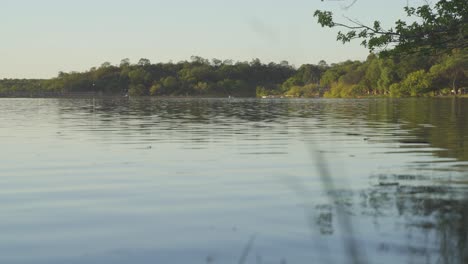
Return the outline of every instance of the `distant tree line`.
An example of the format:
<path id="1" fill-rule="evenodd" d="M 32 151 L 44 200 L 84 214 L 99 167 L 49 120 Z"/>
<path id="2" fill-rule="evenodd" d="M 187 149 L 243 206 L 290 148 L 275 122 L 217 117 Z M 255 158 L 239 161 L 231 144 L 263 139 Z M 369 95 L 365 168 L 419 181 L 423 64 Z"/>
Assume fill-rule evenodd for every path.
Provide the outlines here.
<path id="1" fill-rule="evenodd" d="M 201 57 L 193 56 L 190 61 L 183 61 L 176 63 L 161 63 L 153 64 L 147 59 L 142 58 L 135 64 L 130 63 L 130 59 L 123 59 L 118 66 L 105 62 L 99 67 L 94 67 L 84 72 L 72 72 L 68 73 L 60 72 L 57 77 L 46 80 L 16 80 L 8 79 L 0 80 L 0 94 L 7 95 L 26 93 L 49 93 L 53 94 L 88 93 L 93 92 L 103 94 L 127 94 L 133 96 L 256 96 L 256 87 L 261 86 L 271 90 L 277 89 L 282 83 L 297 71 L 286 62 L 263 64 L 257 59 L 247 62 L 234 62 L 230 60 L 223 61 L 216 59 L 210 61 Z"/>
<path id="2" fill-rule="evenodd" d="M 383 57 L 370 53 L 366 61 L 349 61 L 328 65 L 324 60 L 316 64 L 305 64 L 296 69 L 287 62 L 263 64 L 258 58 L 248 62 L 235 62 L 231 60 L 205 59 L 194 55 L 189 61 L 151 64 L 150 60 L 142 58 L 134 65 L 127 59 L 123 59 L 118 66 L 107 62 L 84 72 L 59 72 L 57 77 L 50 79 L 0 79 L 0 96 L 64 96 L 72 94 L 88 94 L 147 96 L 202 96 L 225 97 L 229 96 L 246 97 L 278 96 L 299 97 L 315 97 L 319 96 L 338 97 L 357 97 L 371 95 L 408 96 L 436 95 L 457 92 L 468 85 L 467 76 L 467 61 L 468 54 L 466 49 L 455 49 L 448 53 L 436 56 L 416 54 L 406 54 L 401 56 Z"/>

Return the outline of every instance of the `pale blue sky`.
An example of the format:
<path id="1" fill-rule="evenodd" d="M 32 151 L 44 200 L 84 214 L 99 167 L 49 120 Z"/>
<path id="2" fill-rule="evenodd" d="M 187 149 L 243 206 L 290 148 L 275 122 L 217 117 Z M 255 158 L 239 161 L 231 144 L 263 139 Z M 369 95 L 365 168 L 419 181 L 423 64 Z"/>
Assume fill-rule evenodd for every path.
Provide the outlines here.
<path id="1" fill-rule="evenodd" d="M 351 59 L 364 60 L 369 52 L 357 43 L 343 45 L 336 41 L 336 30 L 321 28 L 312 15 L 316 9 L 333 10 L 339 18 L 342 14 L 367 23 L 379 18 L 387 25 L 393 25 L 393 21 L 403 16 L 403 9 L 407 0 L 359 0 L 348 10 L 343 9 L 351 0 L 251 0 L 87 0 L 72 1 L 64 0 L 0 0 L 0 78 L 48 78 L 56 76 L 59 71 L 83 71 L 107 61 L 117 65 L 124 57 L 134 62 L 143 57 L 155 62 L 179 61 L 189 59 L 191 55 L 213 58 L 249 61 L 253 58 L 258 58 L 265 62 L 286 60 L 297 66 L 306 63 L 315 63 L 323 59 L 330 63 Z M 410 0 L 410 4 L 420 4 L 419 0 Z"/>

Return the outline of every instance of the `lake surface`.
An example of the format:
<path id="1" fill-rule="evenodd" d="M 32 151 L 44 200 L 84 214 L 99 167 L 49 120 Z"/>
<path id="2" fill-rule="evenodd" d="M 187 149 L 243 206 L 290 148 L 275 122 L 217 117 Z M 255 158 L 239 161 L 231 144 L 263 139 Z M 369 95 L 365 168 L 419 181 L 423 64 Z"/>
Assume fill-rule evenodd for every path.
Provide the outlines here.
<path id="1" fill-rule="evenodd" d="M 0 99 L 0 263 L 23 264 L 100 263 L 354 263 L 468 263 L 468 99 L 414 99 L 310 100 L 98 98 L 94 99 Z"/>

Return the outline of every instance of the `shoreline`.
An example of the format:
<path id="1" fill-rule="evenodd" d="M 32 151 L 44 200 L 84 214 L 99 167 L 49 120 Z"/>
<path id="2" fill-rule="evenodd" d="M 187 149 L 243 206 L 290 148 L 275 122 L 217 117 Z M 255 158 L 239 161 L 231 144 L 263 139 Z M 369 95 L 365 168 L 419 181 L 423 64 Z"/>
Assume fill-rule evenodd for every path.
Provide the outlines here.
<path id="1" fill-rule="evenodd" d="M 190 95 L 186 96 L 182 95 L 154 96 L 147 95 L 139 96 L 130 96 L 115 94 L 84 93 L 76 93 L 72 94 L 50 94 L 46 95 L 42 94 L 41 95 L 31 94 L 27 95 L 23 94 L 7 95 L 0 95 L 0 99 L 49 99 L 57 99 L 61 98 L 68 99 L 81 99 L 104 98 L 120 98 L 124 99 L 135 98 L 150 98 L 173 99 L 189 99 L 193 98 L 204 99 L 261 99 L 265 100 L 272 99 L 345 99 L 397 99 L 420 98 L 468 98 L 468 94 L 456 95 L 419 96 L 397 97 L 386 96 L 384 95 L 367 96 L 345 97 L 326 97 L 322 96 L 318 97 L 305 97 L 283 96 L 260 97 L 250 96 L 227 96 L 205 95 Z"/>

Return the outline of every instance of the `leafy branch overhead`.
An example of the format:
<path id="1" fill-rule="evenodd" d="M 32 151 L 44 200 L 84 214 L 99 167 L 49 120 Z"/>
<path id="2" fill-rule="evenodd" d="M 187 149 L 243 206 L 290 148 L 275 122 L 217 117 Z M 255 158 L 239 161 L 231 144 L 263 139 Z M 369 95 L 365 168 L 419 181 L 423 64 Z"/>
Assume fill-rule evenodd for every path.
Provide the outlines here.
<path id="1" fill-rule="evenodd" d="M 337 40 L 346 43 L 356 39 L 362 39 L 361 44 L 366 47 L 372 52 L 379 51 L 383 54 L 406 53 L 423 53 L 425 54 L 447 52 L 453 49 L 468 47 L 468 1 L 464 0 L 440 0 L 432 7 L 428 4 L 417 7 L 403 7 L 408 17 L 416 18 L 416 22 L 408 23 L 400 19 L 396 21 L 394 27 L 387 29 L 382 28 L 381 24 L 378 20 L 371 25 L 366 25 L 356 20 L 345 17 L 348 23 L 344 23 L 336 22 L 333 17 L 333 13 L 329 11 L 316 10 L 313 16 L 318 18 L 318 23 L 323 27 L 340 27 L 349 30 L 345 32 L 339 31 L 337 35 Z"/>

